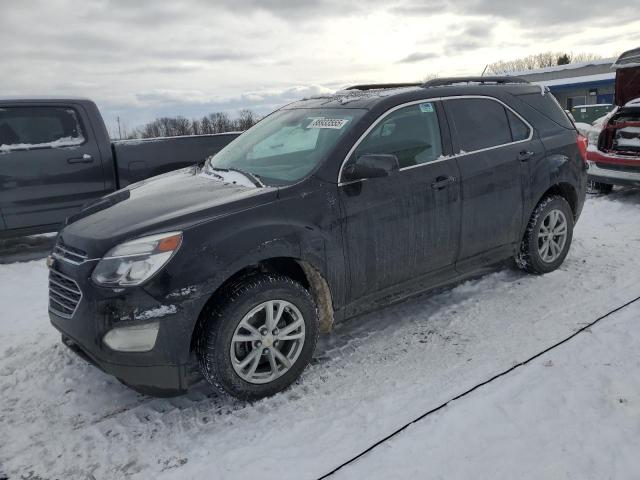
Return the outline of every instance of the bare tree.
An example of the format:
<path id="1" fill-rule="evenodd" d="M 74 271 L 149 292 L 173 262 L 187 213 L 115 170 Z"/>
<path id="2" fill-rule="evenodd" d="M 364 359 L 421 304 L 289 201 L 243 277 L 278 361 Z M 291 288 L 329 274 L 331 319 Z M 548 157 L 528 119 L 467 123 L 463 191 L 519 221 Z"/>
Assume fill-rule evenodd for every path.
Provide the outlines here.
<path id="1" fill-rule="evenodd" d="M 595 60 L 598 60 L 604 58 L 600 55 L 591 53 L 586 53 L 582 52 L 584 53 L 570 54 L 571 63 L 580 63 L 587 62 Z"/>
<path id="2" fill-rule="evenodd" d="M 556 52 L 544 52 L 537 54 L 528 56 L 517 59 L 495 62 L 488 65 L 488 70 L 495 74 L 503 74 L 548 67 L 570 63 L 583 62 L 601 58 L 600 56 L 588 53 L 579 53 L 579 54 Z"/>
<path id="3" fill-rule="evenodd" d="M 201 119 L 200 123 L 201 127 L 201 134 L 212 134 L 213 132 L 211 120 L 206 116 Z"/>
<path id="4" fill-rule="evenodd" d="M 202 129 L 200 120 L 197 119 L 193 119 L 191 123 L 192 134 L 195 135 L 201 135 L 202 133 Z"/>
<path id="5" fill-rule="evenodd" d="M 239 118 L 236 121 L 237 130 L 242 131 L 246 130 L 256 123 L 252 110 L 244 109 L 239 112 L 240 114 Z"/>
<path id="6" fill-rule="evenodd" d="M 166 137 L 188 135 L 196 135 L 222 133 L 232 131 L 243 131 L 249 128 L 255 124 L 257 120 L 253 112 L 247 109 L 244 109 L 239 112 L 238 118 L 232 120 L 226 112 L 215 112 L 198 119 L 190 120 L 182 116 L 174 117 L 162 117 L 154 120 L 136 129 L 128 136 L 134 138 L 143 138 Z"/>

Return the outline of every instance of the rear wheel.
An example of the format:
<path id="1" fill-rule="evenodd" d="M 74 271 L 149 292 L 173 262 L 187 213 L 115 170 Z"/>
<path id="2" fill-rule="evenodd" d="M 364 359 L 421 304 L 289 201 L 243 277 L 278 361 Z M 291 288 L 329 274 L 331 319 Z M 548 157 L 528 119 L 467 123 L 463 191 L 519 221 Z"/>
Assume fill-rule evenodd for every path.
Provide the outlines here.
<path id="1" fill-rule="evenodd" d="M 551 272 L 559 267 L 567 256 L 572 241 L 573 225 L 573 212 L 565 199 L 559 196 L 551 196 L 543 199 L 538 205 L 531 216 L 516 261 L 519 267 L 531 273 L 540 274 Z"/>
<path id="2" fill-rule="evenodd" d="M 197 349 L 197 353 L 202 373 L 211 384 L 226 393 L 244 400 L 253 400 L 272 395 L 286 388 L 298 378 L 312 357 L 319 333 L 319 321 L 315 305 L 310 294 L 303 286 L 287 277 L 279 275 L 259 275 L 246 280 L 241 286 L 227 292 L 207 314 L 201 328 Z"/>
<path id="3" fill-rule="evenodd" d="M 610 184 L 599 182 L 593 180 L 589 180 L 587 184 L 587 193 L 596 194 L 606 194 L 611 193 L 614 185 Z"/>

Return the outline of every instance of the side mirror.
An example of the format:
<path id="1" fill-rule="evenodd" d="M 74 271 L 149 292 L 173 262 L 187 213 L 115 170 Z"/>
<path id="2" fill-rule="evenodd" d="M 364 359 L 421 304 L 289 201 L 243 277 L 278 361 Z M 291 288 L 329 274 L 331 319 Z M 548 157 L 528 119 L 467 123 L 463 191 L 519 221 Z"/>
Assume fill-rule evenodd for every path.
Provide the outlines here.
<path id="1" fill-rule="evenodd" d="M 352 181 L 364 179 L 386 177 L 394 172 L 399 170 L 399 164 L 398 159 L 395 155 L 389 154 L 364 154 L 349 163 L 344 168 L 342 176 L 345 181 Z"/>

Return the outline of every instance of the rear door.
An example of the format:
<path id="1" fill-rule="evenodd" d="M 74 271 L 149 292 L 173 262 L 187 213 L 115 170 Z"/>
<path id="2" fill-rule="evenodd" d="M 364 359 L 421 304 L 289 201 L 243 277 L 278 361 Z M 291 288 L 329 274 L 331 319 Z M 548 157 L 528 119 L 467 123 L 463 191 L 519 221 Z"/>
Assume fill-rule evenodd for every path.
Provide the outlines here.
<path id="1" fill-rule="evenodd" d="M 357 146 L 345 164 L 363 154 L 392 154 L 398 156 L 400 171 L 387 177 L 351 182 L 338 186 L 345 220 L 344 226 L 348 277 L 347 303 L 378 296 L 379 292 L 420 276 L 453 266 L 457 255 L 460 226 L 460 188 L 457 165 L 449 156 L 448 136 L 441 133 L 441 126 L 445 126 L 444 115 L 435 102 L 424 101 L 398 108 L 382 116 Z"/>
<path id="2" fill-rule="evenodd" d="M 105 193 L 105 185 L 100 154 L 86 114 L 80 105 L 22 105 L 0 107 L 0 204 L 7 230 L 47 225 L 56 226 L 69 215 L 77 211 L 82 204 Z"/>
<path id="3" fill-rule="evenodd" d="M 465 271 L 507 255 L 514 243 L 519 242 L 523 221 L 524 197 L 529 187 L 527 162 L 543 153 L 542 145 L 530 141 L 533 130 L 522 118 L 496 99 L 488 97 L 465 97 L 448 100 L 444 102 L 452 134 L 462 186 L 462 220 L 460 250 L 458 270 Z"/>

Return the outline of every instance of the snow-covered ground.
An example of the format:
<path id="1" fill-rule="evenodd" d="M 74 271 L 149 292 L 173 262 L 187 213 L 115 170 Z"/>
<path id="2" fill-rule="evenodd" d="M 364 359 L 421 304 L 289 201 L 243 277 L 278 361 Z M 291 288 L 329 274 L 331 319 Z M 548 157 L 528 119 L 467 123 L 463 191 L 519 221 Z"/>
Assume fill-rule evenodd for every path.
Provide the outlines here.
<path id="1" fill-rule="evenodd" d="M 46 270 L 42 261 L 0 265 L 0 303 L 3 307 L 0 334 L 0 472 L 10 478 L 119 479 L 251 478 L 316 479 L 404 424 L 483 381 L 547 348 L 610 310 L 640 295 L 640 191 L 622 190 L 608 197 L 591 197 L 577 226 L 571 253 L 560 270 L 544 276 L 530 276 L 508 268 L 435 294 L 427 295 L 345 323 L 320 342 L 315 360 L 297 385 L 274 397 L 250 405 L 221 397 L 200 383 L 182 398 L 156 399 L 136 394 L 67 351 L 48 322 Z M 405 477 L 405 471 L 423 478 L 521 478 L 629 478 L 628 472 L 640 472 L 640 457 L 629 452 L 640 443 L 638 348 L 640 340 L 637 305 L 606 319 L 552 352 L 455 402 L 406 431 L 337 474 L 340 478 Z"/>
<path id="2" fill-rule="evenodd" d="M 636 301 L 590 328 L 566 343 L 536 359 L 520 371 L 514 371 L 416 423 L 397 436 L 336 474 L 335 479 L 376 479 L 405 478 L 460 479 L 479 478 L 558 479 L 562 478 L 595 479 L 631 479 L 640 477 L 640 461 L 638 454 L 640 435 L 640 301 Z"/>

